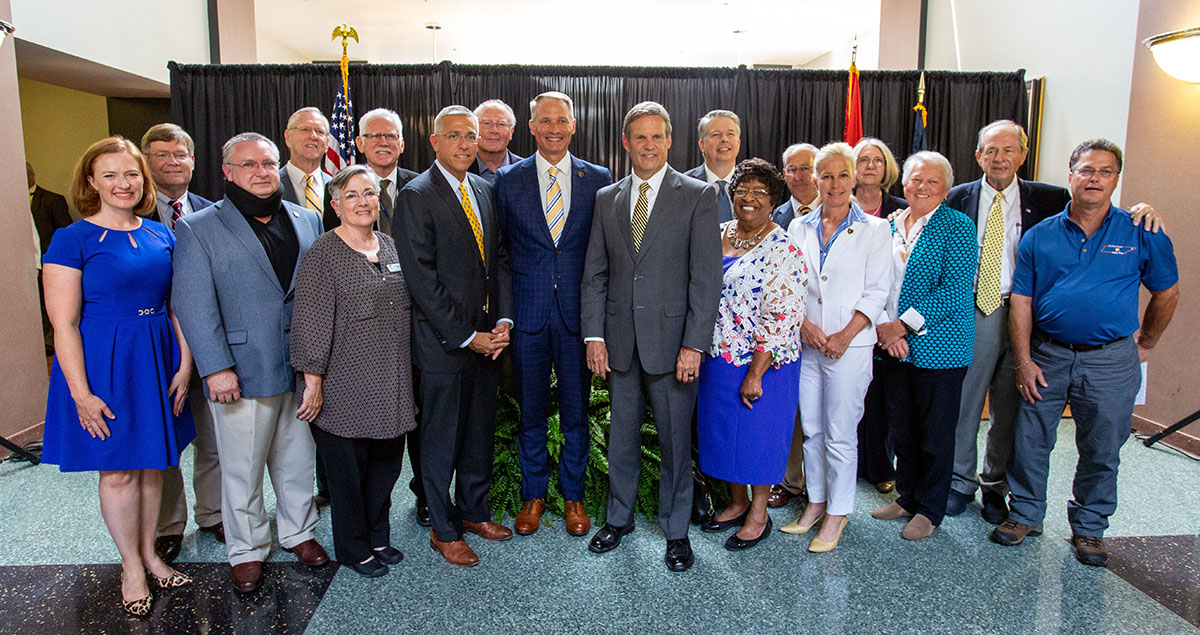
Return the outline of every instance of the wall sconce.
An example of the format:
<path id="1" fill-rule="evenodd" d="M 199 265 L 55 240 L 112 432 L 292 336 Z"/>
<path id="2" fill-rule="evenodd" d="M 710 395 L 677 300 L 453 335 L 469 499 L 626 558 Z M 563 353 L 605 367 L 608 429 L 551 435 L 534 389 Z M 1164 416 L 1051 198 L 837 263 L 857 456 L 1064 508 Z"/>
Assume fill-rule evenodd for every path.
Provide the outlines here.
<path id="1" fill-rule="evenodd" d="M 1200 26 L 1155 35 L 1145 39 L 1142 43 L 1151 50 L 1157 63 L 1164 72 L 1178 79 L 1192 83 L 1200 83 Z"/>
<path id="2" fill-rule="evenodd" d="M 7 36 L 15 31 L 15 27 L 11 24 L 0 19 L 0 45 L 2 45 Z"/>

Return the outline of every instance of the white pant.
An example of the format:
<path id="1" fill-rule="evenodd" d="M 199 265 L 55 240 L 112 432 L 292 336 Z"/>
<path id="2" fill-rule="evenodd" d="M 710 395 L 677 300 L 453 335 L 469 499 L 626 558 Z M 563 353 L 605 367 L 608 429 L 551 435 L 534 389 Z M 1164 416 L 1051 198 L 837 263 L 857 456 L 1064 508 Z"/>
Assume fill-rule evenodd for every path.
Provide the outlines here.
<path id="1" fill-rule="evenodd" d="M 230 565 L 265 560 L 270 550 L 271 537 L 262 494 L 264 466 L 269 470 L 276 497 L 276 517 L 280 546 L 291 548 L 311 538 L 319 516 L 313 500 L 314 460 L 315 446 L 307 423 L 296 418 L 296 400 L 293 391 L 280 394 L 262 398 L 243 398 L 231 404 L 208 402 L 213 415 L 222 471 L 222 513 Z"/>
<path id="2" fill-rule="evenodd" d="M 826 514 L 847 515 L 853 510 L 856 482 L 857 456 L 857 426 L 864 409 L 864 398 L 872 377 L 872 346 L 848 347 L 841 359 L 830 359 L 814 349 L 803 348 L 800 378 L 800 406 L 804 439 L 803 449 L 809 501 L 827 504 Z"/>

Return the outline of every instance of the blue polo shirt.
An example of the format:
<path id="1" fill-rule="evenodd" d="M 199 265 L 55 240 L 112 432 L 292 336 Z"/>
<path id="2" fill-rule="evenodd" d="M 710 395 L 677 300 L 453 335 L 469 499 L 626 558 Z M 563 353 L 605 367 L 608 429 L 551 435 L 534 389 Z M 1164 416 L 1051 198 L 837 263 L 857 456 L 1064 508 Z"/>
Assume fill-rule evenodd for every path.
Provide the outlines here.
<path id="1" fill-rule="evenodd" d="M 1067 209 L 1028 229 L 1020 243 L 1012 290 L 1014 294 L 1031 297 L 1034 324 L 1054 339 L 1065 343 L 1085 345 L 1100 344 L 1133 334 L 1140 326 L 1138 311 L 1140 284 L 1153 292 L 1168 289 L 1179 281 L 1172 241 L 1163 233 L 1152 233 L 1132 224 L 1129 212 L 1111 205 L 1100 228 L 1089 237 L 1068 215 Z"/>

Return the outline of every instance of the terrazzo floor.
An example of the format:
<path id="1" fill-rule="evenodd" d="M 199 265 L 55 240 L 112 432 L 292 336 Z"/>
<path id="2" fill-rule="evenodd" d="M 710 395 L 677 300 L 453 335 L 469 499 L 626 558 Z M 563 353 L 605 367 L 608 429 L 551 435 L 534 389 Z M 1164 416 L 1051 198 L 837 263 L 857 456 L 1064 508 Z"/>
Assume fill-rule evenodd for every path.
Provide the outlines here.
<path id="1" fill-rule="evenodd" d="M 157 594 L 152 618 L 138 623 L 121 618 L 117 589 L 118 557 L 99 515 L 96 474 L 60 474 L 55 467 L 6 462 L 0 468 L 0 633 L 451 633 L 1193 633 L 1200 632 L 1200 532 L 1200 463 L 1163 447 L 1146 448 L 1131 438 L 1122 449 L 1119 507 L 1107 536 L 1113 555 L 1108 568 L 1085 567 L 1073 558 L 1065 512 L 1075 460 L 1073 424 L 1067 419 L 1060 428 L 1058 446 L 1052 456 L 1049 512 L 1044 535 L 1013 549 L 991 544 L 975 503 L 961 516 L 949 519 L 927 540 L 911 544 L 898 537 L 902 523 L 873 520 L 868 511 L 892 499 L 860 481 L 855 511 L 838 548 L 830 554 L 808 554 L 808 538 L 776 533 L 753 549 L 733 554 L 721 548 L 727 534 L 690 533 L 697 563 L 687 574 L 670 573 L 661 562 L 665 543 L 657 525 L 643 517 L 617 550 L 600 556 L 586 551 L 587 539 L 568 536 L 560 524 L 501 544 L 467 538 L 482 560 L 473 570 L 450 567 L 428 545 L 428 531 L 415 525 L 407 473 L 397 483 L 393 513 L 393 543 L 406 557 L 383 578 L 369 580 L 334 565 L 310 571 L 276 546 L 271 555 L 263 589 L 244 597 L 231 591 L 224 547 L 189 524 L 178 565 L 198 580 L 193 587 Z M 777 528 L 793 519 L 800 510 L 797 503 L 770 513 Z M 331 549 L 328 514 L 323 514 L 316 538 Z M 190 481 L 190 455 L 184 457 L 185 482 Z M 266 488 L 267 507 L 273 514 L 274 498 Z"/>

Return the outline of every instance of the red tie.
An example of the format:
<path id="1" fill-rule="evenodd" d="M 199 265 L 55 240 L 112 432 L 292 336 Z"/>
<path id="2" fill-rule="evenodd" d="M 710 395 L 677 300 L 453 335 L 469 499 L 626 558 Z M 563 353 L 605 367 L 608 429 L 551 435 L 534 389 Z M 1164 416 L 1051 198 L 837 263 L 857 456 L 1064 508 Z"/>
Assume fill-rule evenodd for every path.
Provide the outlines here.
<path id="1" fill-rule="evenodd" d="M 178 200 L 174 200 L 169 203 L 174 210 L 171 217 L 171 227 L 173 231 L 177 221 L 182 217 L 183 213 L 182 208 L 183 208 L 182 203 Z"/>

